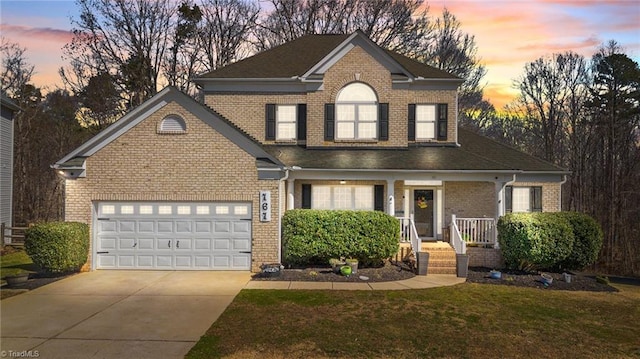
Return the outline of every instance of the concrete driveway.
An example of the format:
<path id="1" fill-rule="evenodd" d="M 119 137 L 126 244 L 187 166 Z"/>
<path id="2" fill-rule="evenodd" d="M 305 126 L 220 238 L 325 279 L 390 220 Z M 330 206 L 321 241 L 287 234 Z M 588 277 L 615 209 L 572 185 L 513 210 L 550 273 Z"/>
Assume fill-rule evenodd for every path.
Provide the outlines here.
<path id="1" fill-rule="evenodd" d="M 1 337 L 0 348 L 2 357 L 77 358 L 182 358 L 226 308 L 237 294 L 250 280 L 250 272 L 172 271 L 96 271 L 76 275 L 20 295 L 1 300 Z"/>

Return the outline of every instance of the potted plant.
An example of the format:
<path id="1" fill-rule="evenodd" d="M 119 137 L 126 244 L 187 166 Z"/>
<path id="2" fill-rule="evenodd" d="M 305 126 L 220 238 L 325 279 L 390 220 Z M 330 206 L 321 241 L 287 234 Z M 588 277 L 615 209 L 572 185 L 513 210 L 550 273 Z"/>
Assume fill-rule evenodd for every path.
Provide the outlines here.
<path id="1" fill-rule="evenodd" d="M 350 266 L 352 274 L 356 274 L 358 269 L 358 259 L 353 258 L 349 258 L 347 259 L 346 260 L 346 265 Z"/>
<path id="2" fill-rule="evenodd" d="M 28 280 L 30 272 L 22 269 L 18 270 L 14 274 L 8 275 L 4 278 L 6 281 L 8 285 L 12 286 L 24 283 Z"/>
<path id="3" fill-rule="evenodd" d="M 330 260 L 329 258 L 329 263 L 333 270 L 336 274 L 340 274 L 341 267 L 347 264 L 346 263 L 344 259 L 345 258 L 331 258 Z"/>

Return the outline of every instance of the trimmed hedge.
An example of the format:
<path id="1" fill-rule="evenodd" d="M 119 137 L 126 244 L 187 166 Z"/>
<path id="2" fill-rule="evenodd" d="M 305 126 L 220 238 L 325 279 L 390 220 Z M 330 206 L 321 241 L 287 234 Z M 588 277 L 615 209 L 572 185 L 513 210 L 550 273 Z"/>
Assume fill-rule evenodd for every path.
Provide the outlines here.
<path id="1" fill-rule="evenodd" d="M 574 235 L 570 223 L 566 218 L 555 213 L 537 212 L 533 213 L 511 213 L 500 218 L 497 225 L 498 233 L 498 240 L 506 266 L 512 269 L 550 269 L 557 266 L 572 253 L 574 242 Z"/>
<path id="2" fill-rule="evenodd" d="M 89 227 L 86 223 L 72 222 L 49 222 L 47 223 L 40 223 L 28 228 L 25 232 L 25 250 L 32 260 L 37 265 L 43 270 L 50 273 L 61 273 L 79 271 L 83 265 L 87 262 L 89 247 Z"/>
<path id="3" fill-rule="evenodd" d="M 362 265 L 376 265 L 397 253 L 399 246 L 400 225 L 397 219 L 384 213 L 376 211 L 345 211 L 294 209 L 286 212 L 282 219 L 283 262 L 288 265 L 325 264 L 332 258 L 346 257 L 357 258 Z"/>
<path id="4" fill-rule="evenodd" d="M 557 215 L 564 217 L 570 224 L 573 230 L 575 239 L 571 254 L 560 263 L 560 268 L 575 269 L 579 270 L 594 263 L 597 259 L 603 243 L 603 232 L 598 222 L 593 218 L 587 214 L 576 212 L 557 212 Z"/>

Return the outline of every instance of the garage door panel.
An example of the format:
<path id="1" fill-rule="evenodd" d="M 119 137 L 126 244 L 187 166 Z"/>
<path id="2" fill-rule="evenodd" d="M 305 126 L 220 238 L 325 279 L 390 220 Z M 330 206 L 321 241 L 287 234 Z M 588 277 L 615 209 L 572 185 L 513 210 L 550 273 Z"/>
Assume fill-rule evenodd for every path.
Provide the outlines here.
<path id="1" fill-rule="evenodd" d="M 193 266 L 192 263 L 192 258 L 191 256 L 187 256 L 177 255 L 175 258 L 175 264 L 176 268 L 190 268 Z"/>
<path id="2" fill-rule="evenodd" d="M 112 238 L 108 237 L 106 238 L 102 237 L 104 238 L 99 238 L 99 247 L 104 250 L 105 249 L 107 250 L 112 249 L 116 249 L 116 246 L 117 238 Z"/>
<path id="3" fill-rule="evenodd" d="M 120 237 L 118 241 L 118 249 L 126 251 L 132 251 L 135 249 L 136 245 L 136 240 L 133 238 L 124 238 Z"/>
<path id="4" fill-rule="evenodd" d="M 176 221 L 175 225 L 176 231 L 176 233 L 191 233 L 192 223 L 191 221 Z"/>
<path id="5" fill-rule="evenodd" d="M 155 221 L 140 220 L 139 222 L 138 220 L 138 233 L 154 233 L 155 231 Z"/>
<path id="6" fill-rule="evenodd" d="M 133 255 L 119 255 L 118 258 L 118 267 L 121 268 L 134 268 L 135 266 L 135 256 Z"/>
<path id="7" fill-rule="evenodd" d="M 195 232 L 199 234 L 210 234 L 212 230 L 212 223 L 209 221 L 196 221 L 195 224 Z"/>
<path id="8" fill-rule="evenodd" d="M 140 268 L 153 268 L 154 259 L 154 255 L 138 255 L 137 258 L 137 266 Z"/>
<path id="9" fill-rule="evenodd" d="M 188 203 L 100 202 L 98 206 L 94 222 L 96 230 L 96 265 L 97 269 L 112 268 L 167 269 L 222 269 L 249 270 L 251 265 L 251 205 L 246 203 Z"/>
<path id="10" fill-rule="evenodd" d="M 174 222 L 172 221 L 168 221 L 162 220 L 164 221 L 158 221 L 157 224 L 157 232 L 160 233 L 173 233 L 173 228 Z"/>
<path id="11" fill-rule="evenodd" d="M 98 230 L 102 233 L 116 233 L 117 231 L 117 223 L 116 221 L 106 220 L 99 220 L 98 223 Z"/>
<path id="12" fill-rule="evenodd" d="M 188 238 L 181 238 L 176 240 L 176 250 L 179 251 L 190 251 L 192 248 L 192 240 Z"/>
<path id="13" fill-rule="evenodd" d="M 155 239 L 153 238 L 139 238 L 137 248 L 140 250 L 149 250 L 154 249 L 154 245 Z"/>

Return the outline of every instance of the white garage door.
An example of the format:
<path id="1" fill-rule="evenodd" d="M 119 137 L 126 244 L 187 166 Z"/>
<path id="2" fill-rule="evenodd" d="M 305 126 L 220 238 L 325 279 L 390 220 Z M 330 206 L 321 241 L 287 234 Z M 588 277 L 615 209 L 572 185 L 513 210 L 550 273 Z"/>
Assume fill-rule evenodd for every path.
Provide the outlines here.
<path id="1" fill-rule="evenodd" d="M 251 260 L 251 205 L 247 203 L 181 203 L 99 202 L 94 220 L 95 235 L 95 263 L 97 269 L 221 270 L 250 270 Z"/>

